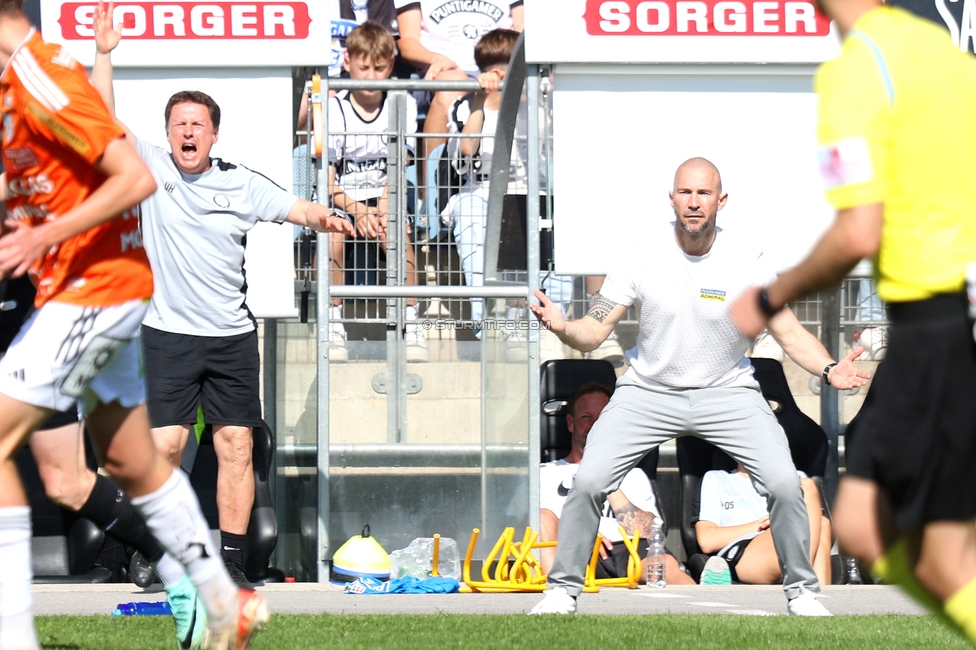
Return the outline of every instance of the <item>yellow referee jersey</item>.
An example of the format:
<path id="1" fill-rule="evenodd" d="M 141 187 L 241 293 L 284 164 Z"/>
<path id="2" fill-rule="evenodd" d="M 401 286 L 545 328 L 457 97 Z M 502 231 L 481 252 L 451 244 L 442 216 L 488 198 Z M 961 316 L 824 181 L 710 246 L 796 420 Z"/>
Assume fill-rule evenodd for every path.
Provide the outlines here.
<path id="1" fill-rule="evenodd" d="M 838 210 L 878 202 L 884 203 L 884 230 L 876 266 L 879 295 L 888 303 L 924 299 L 936 294 L 963 290 L 966 263 L 976 262 L 976 59 L 956 48 L 944 30 L 899 8 L 885 6 L 862 15 L 844 41 L 840 57 L 821 66 L 815 81 L 819 102 L 820 165 L 830 203 Z"/>

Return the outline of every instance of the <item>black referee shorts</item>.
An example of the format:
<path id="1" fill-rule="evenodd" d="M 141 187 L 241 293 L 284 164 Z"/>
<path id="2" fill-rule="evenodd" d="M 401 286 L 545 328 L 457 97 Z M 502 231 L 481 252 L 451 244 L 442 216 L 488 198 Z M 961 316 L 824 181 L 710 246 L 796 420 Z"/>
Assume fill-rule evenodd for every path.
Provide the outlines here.
<path id="1" fill-rule="evenodd" d="M 918 530 L 928 522 L 945 520 L 962 521 L 976 518 L 976 479 L 972 478 L 976 462 L 976 349 L 965 294 L 952 294 L 916 302 L 895 304 L 890 307 L 889 345 L 885 360 L 880 364 L 862 409 L 847 428 L 847 473 L 877 482 L 892 502 L 898 527 L 904 531 Z"/>
<path id="2" fill-rule="evenodd" d="M 147 405 L 152 426 L 159 427 L 196 423 L 198 405 L 202 405 L 207 422 L 217 425 L 256 427 L 262 425 L 259 391 L 259 374 L 260 364 L 256 331 L 225 337 L 198 336 L 165 332 L 143 325 L 141 332 L 147 385 Z"/>

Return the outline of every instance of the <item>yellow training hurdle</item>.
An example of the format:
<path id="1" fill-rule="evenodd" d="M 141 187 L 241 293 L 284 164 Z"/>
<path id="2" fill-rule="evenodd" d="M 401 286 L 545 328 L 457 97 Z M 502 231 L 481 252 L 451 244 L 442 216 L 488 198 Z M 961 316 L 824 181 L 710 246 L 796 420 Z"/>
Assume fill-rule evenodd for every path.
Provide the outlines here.
<path id="1" fill-rule="evenodd" d="M 556 547 L 556 542 L 538 542 L 538 533 L 527 527 L 521 541 L 515 541 L 515 527 L 506 527 L 482 564 L 481 580 L 474 580 L 471 576 L 471 564 L 480 529 L 474 528 L 462 568 L 463 585 L 460 591 L 464 593 L 541 592 L 546 589 L 547 576 L 542 572 L 540 563 L 531 552 L 536 549 Z M 583 592 L 598 592 L 600 587 L 623 587 L 637 589 L 641 562 L 638 552 L 640 534 L 636 530 L 633 537 L 629 537 L 621 526 L 620 530 L 629 553 L 626 577 L 597 579 L 596 571 L 603 536 L 598 533 L 585 575 Z M 489 571 L 494 562 L 494 572 Z"/>

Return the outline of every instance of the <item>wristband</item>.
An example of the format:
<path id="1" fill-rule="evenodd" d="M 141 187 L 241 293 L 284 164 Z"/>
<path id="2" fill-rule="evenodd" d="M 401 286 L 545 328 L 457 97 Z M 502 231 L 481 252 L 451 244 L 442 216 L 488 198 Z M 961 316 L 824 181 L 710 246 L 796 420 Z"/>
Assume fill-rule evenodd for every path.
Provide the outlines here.
<path id="1" fill-rule="evenodd" d="M 829 378 L 829 373 L 832 369 L 838 365 L 838 362 L 832 362 L 827 365 L 824 369 L 822 373 L 822 377 L 823 381 L 827 386 L 831 386 Z"/>
<path id="2" fill-rule="evenodd" d="M 771 318 L 785 307 L 785 304 L 777 308 L 773 307 L 770 302 L 768 293 L 766 288 L 761 288 L 758 294 L 758 305 L 760 310 L 767 318 Z"/>

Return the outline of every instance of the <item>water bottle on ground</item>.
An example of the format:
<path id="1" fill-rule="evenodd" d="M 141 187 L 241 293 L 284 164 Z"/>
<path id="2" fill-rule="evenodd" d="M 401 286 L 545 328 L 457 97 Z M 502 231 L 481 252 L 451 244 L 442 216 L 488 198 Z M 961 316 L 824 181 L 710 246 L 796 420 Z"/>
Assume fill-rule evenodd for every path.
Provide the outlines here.
<path id="1" fill-rule="evenodd" d="M 659 522 L 655 521 L 648 541 L 647 558 L 647 572 L 646 583 L 649 588 L 663 589 L 666 585 L 664 573 L 665 537 L 662 527 Z"/>
<path id="2" fill-rule="evenodd" d="M 113 616 L 169 616 L 173 614 L 169 601 L 160 601 L 158 602 L 142 602 L 120 603 L 112 613 Z"/>

